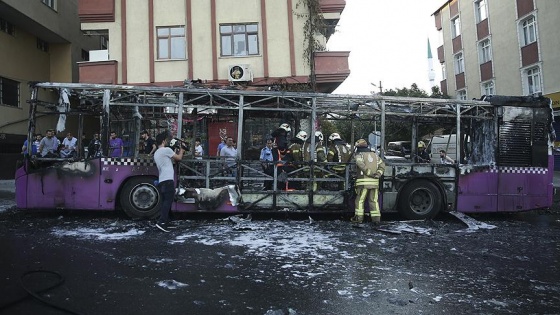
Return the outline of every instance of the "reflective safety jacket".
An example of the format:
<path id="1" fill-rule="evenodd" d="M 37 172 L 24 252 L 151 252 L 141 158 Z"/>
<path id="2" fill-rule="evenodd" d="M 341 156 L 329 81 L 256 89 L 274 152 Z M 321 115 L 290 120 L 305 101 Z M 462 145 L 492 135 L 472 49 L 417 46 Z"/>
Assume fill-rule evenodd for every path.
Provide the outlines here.
<path id="1" fill-rule="evenodd" d="M 287 161 L 292 161 L 299 162 L 303 161 L 304 156 L 303 155 L 303 148 L 301 143 L 294 142 L 289 146 L 288 151 L 289 152 L 286 156 Z"/>
<path id="2" fill-rule="evenodd" d="M 315 157 L 314 162 L 327 162 L 327 154 L 324 146 L 322 145 L 318 142 L 316 142 Z M 310 161 L 311 157 L 311 152 L 310 147 L 311 149 L 311 143 L 307 142 L 306 142 L 303 147 L 304 153 L 304 160 L 306 161 Z"/>
<path id="3" fill-rule="evenodd" d="M 355 159 L 356 159 L 357 173 L 355 186 L 363 186 L 367 189 L 373 189 L 379 187 L 379 178 L 384 174 L 385 164 L 381 158 L 374 152 L 369 150 L 369 148 L 358 148 Z"/>
<path id="4" fill-rule="evenodd" d="M 348 163 L 352 155 L 350 148 L 348 144 L 341 140 L 335 140 L 328 148 L 327 161 L 330 162 Z M 336 171 L 345 171 L 345 165 L 334 165 L 333 168 Z"/>

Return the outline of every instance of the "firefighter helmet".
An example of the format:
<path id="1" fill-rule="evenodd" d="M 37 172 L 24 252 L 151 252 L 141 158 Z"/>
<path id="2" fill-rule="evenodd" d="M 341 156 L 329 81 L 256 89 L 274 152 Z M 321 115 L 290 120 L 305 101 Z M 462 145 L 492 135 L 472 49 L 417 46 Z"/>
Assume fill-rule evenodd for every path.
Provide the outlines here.
<path id="1" fill-rule="evenodd" d="M 419 141 L 417 147 L 420 148 L 424 148 L 426 147 L 424 142 L 423 141 Z"/>
<path id="2" fill-rule="evenodd" d="M 366 140 L 364 139 L 360 139 L 356 141 L 355 146 L 358 147 L 368 147 L 368 144 Z"/>
<path id="3" fill-rule="evenodd" d="M 286 132 L 290 132 L 291 130 L 291 128 L 289 124 L 285 123 L 284 123 L 282 124 L 281 124 L 279 128 L 282 129 L 284 129 Z"/>
<path id="4" fill-rule="evenodd" d="M 308 136 L 306 132 L 304 131 L 299 131 L 296 136 L 296 138 L 297 138 L 303 141 L 306 141 Z"/>
<path id="5" fill-rule="evenodd" d="M 341 140 L 341 138 L 339 134 L 337 133 L 333 133 L 329 136 L 329 140 L 331 141 L 338 140 L 336 139 Z"/>
<path id="6" fill-rule="evenodd" d="M 315 137 L 319 139 L 319 141 L 323 141 L 324 138 L 322 132 L 320 131 L 316 131 L 315 133 Z"/>

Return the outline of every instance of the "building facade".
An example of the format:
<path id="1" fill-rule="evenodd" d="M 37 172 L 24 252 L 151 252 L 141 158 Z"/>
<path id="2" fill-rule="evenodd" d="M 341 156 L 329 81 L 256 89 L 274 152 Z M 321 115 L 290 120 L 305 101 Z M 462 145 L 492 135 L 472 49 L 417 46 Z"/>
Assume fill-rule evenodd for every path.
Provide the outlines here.
<path id="1" fill-rule="evenodd" d="M 311 35 L 314 42 L 324 47 L 345 6 L 345 0 L 168 0 L 164 1 L 146 0 L 79 0 L 79 15 L 83 31 L 106 39 L 107 47 L 101 51 L 90 52 L 90 61 L 79 64 L 81 83 L 93 83 L 172 86 L 180 86 L 194 81 L 212 87 L 236 86 L 247 89 L 265 88 L 278 85 L 312 84 L 314 91 L 331 92 L 349 75 L 348 58 L 349 52 L 318 51 L 314 46 L 310 50 L 309 39 Z M 310 34 L 304 30 L 313 30 L 319 16 L 326 27 Z"/>
<path id="2" fill-rule="evenodd" d="M 87 52 L 99 46 L 98 38 L 83 36 L 80 27 L 80 23 L 77 13 L 78 5 L 77 1 L 45 0 L 0 0 L 0 58 L 1 62 L 0 70 L 0 164 L 5 165 L 0 170 L 0 178 L 13 178 L 17 159 L 21 157 L 22 145 L 27 136 L 29 107 L 27 103 L 30 97 L 28 82 L 36 81 L 78 82 L 78 62 L 88 58 Z M 43 117 L 37 120 L 36 131 L 43 133 L 48 129 L 56 127 L 56 119 Z"/>
<path id="3" fill-rule="evenodd" d="M 560 15 L 560 1 L 536 0 L 519 0 L 503 1 L 481 0 L 451 0 L 445 2 L 433 15 L 435 19 L 435 25 L 440 34 L 441 44 L 438 48 L 438 59 L 442 66 L 443 79 L 440 83 L 442 91 L 452 97 L 463 99 L 479 98 L 483 95 L 528 95 L 541 94 L 552 98 L 556 105 L 560 106 L 560 37 L 557 30 L 557 20 Z"/>

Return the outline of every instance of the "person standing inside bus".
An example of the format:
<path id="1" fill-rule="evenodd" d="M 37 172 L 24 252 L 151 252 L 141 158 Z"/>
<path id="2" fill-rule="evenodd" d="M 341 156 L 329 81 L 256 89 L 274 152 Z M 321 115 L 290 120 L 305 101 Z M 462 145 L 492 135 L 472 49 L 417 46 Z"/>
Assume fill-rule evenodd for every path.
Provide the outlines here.
<path id="1" fill-rule="evenodd" d="M 77 140 L 75 137 L 74 138 L 70 132 L 68 132 L 62 143 L 63 146 L 60 152 L 62 158 L 68 158 L 76 156 L 77 152 L 76 153 L 77 144 Z"/>
<path id="2" fill-rule="evenodd" d="M 217 152 L 216 156 L 220 156 L 221 154 L 221 149 L 226 146 L 226 144 L 227 136 L 226 136 L 222 138 L 221 137 L 221 141 L 217 148 Z"/>
<path id="3" fill-rule="evenodd" d="M 92 139 L 89 143 L 88 148 L 88 156 L 91 157 L 100 157 L 102 156 L 101 151 L 101 142 L 99 138 L 99 134 L 95 132 Z"/>
<path id="4" fill-rule="evenodd" d="M 54 130 L 50 129 L 46 131 L 46 136 L 42 139 L 40 143 L 38 153 L 43 157 L 57 157 L 57 152 L 59 143 L 58 139 L 54 136 Z"/>
<path id="5" fill-rule="evenodd" d="M 425 143 L 423 141 L 419 141 L 417 147 L 418 152 L 415 161 L 416 159 L 416 163 L 429 163 L 430 161 L 430 157 L 428 152 L 427 152 Z"/>
<path id="6" fill-rule="evenodd" d="M 441 164 L 455 164 L 455 161 L 447 155 L 446 151 L 442 149 L 442 150 L 438 151 L 440 152 L 440 160 Z"/>
<path id="7" fill-rule="evenodd" d="M 122 157 L 123 155 L 123 151 L 124 143 L 122 139 L 117 137 L 115 131 L 111 131 L 109 141 L 110 157 Z"/>
<path id="8" fill-rule="evenodd" d="M 233 138 L 231 137 L 227 137 L 226 142 L 226 146 L 225 146 L 221 149 L 220 154 L 221 157 L 225 157 L 225 162 L 227 169 L 228 172 L 231 172 L 232 177 L 236 177 L 237 173 L 236 167 L 237 149 L 234 147 L 233 142 Z"/>
<path id="9" fill-rule="evenodd" d="M 355 156 L 357 170 L 355 186 L 356 191 L 355 208 L 355 216 L 351 218 L 351 222 L 356 223 L 363 223 L 364 219 L 364 213 L 366 198 L 369 205 L 370 212 L 369 212 L 372 223 L 376 224 L 380 222 L 381 216 L 380 207 L 378 202 L 379 180 L 384 173 L 385 165 L 382 159 L 374 152 L 369 149 L 366 139 L 359 139 L 354 146 L 356 147 Z"/>
<path id="10" fill-rule="evenodd" d="M 308 138 L 307 132 L 300 130 L 295 137 L 291 139 L 291 143 L 284 158 L 283 158 L 286 162 L 282 168 L 286 173 L 290 173 L 303 166 L 304 154 L 304 147 L 305 143 Z M 302 181 L 289 181 L 289 188 L 299 190 L 302 188 Z M 307 174 L 304 172 L 299 172 L 296 174 L 296 178 L 300 178 L 307 177 Z"/>
<path id="11" fill-rule="evenodd" d="M 41 134 L 38 134 L 34 135 L 34 140 L 30 143 L 32 143 L 32 156 L 34 156 L 37 154 L 41 139 Z M 27 140 L 25 140 L 23 145 L 22 148 L 22 152 L 24 156 L 27 156 L 28 152 L 27 151 L 29 141 Z"/>
<path id="12" fill-rule="evenodd" d="M 327 148 L 327 161 L 330 162 L 340 163 L 332 166 L 332 170 L 339 176 L 344 177 L 346 170 L 346 165 L 350 160 L 352 156 L 350 145 L 344 141 L 341 137 L 339 133 L 332 133 L 329 137 L 330 142 Z M 335 184 L 339 190 L 344 188 L 344 182 L 339 182 Z"/>
<path id="13" fill-rule="evenodd" d="M 142 152 L 143 154 L 147 154 L 150 156 L 154 154 L 157 149 L 157 147 L 154 139 L 149 135 L 148 131 L 144 130 L 143 132 L 142 130 L 141 136 L 144 141 L 144 149 Z"/>
<path id="14" fill-rule="evenodd" d="M 201 140 L 200 138 L 196 138 L 195 141 L 194 153 L 195 159 L 200 160 L 201 160 L 204 154 L 204 152 L 203 148 L 201 144 Z"/>
<path id="15" fill-rule="evenodd" d="M 266 175 L 273 176 L 274 174 L 274 167 L 272 163 L 273 159 L 273 139 L 267 139 L 265 147 L 261 149 L 261 151 L 259 159 L 261 163 L 263 171 Z M 271 190 L 273 181 L 268 179 L 264 181 L 264 190 Z"/>
<path id="16" fill-rule="evenodd" d="M 175 191 L 173 162 L 182 160 L 185 150 L 184 146 L 181 146 L 177 154 L 172 148 L 167 146 L 169 142 L 167 131 L 156 136 L 156 143 L 158 144 L 158 148 L 154 154 L 154 161 L 158 169 L 158 189 L 162 200 L 160 206 L 160 217 L 156 224 L 157 228 L 164 232 L 170 232 L 168 225 L 169 219 L 169 215 L 174 197 Z"/>

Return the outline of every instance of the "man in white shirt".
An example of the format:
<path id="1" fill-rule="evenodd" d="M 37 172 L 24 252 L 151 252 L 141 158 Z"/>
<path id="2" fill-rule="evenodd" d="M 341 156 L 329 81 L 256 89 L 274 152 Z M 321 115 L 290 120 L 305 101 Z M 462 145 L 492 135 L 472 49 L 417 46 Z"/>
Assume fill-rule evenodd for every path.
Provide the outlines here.
<path id="1" fill-rule="evenodd" d="M 77 140 L 69 131 L 63 141 L 63 147 L 60 152 L 62 158 L 69 158 L 75 156 L 76 156 L 76 152 Z"/>
<path id="2" fill-rule="evenodd" d="M 154 154 L 154 160 L 158 169 L 159 174 L 158 181 L 158 189 L 162 200 L 160 206 L 160 217 L 156 225 L 157 228 L 164 232 L 170 232 L 168 225 L 169 215 L 174 197 L 175 191 L 173 162 L 182 160 L 185 148 L 181 147 L 178 154 L 171 148 L 167 146 L 168 142 L 168 132 L 164 132 L 156 136 L 156 143 L 158 144 L 158 148 Z"/>

